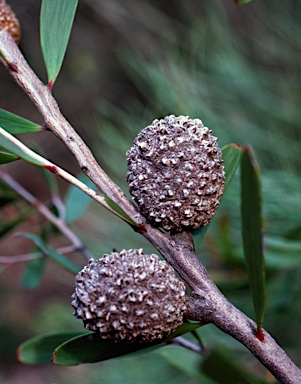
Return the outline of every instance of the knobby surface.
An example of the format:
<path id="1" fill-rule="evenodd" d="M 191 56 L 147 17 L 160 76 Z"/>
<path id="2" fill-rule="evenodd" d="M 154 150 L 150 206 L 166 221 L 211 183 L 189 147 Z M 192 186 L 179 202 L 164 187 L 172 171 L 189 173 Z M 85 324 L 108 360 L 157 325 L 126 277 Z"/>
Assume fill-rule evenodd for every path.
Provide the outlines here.
<path id="1" fill-rule="evenodd" d="M 149 225 L 147 221 L 127 198 L 121 190 L 105 173 L 95 159 L 91 151 L 63 116 L 48 87 L 41 82 L 29 66 L 13 40 L 5 31 L 0 31 L 0 46 L 1 60 L 17 83 L 22 87 L 37 107 L 44 118 L 45 126 L 61 139 L 76 158 L 82 170 L 95 184 L 101 192 L 105 194 L 123 209 L 133 220 L 141 225 L 141 234 L 154 245 L 163 256 L 175 269 L 191 289 L 190 307 L 187 313 L 188 318 L 206 323 L 212 323 L 224 332 L 230 335 L 246 346 L 281 383 L 301 384 L 301 372 L 277 344 L 273 338 L 264 330 L 264 341 L 260 341 L 256 336 L 256 324 L 231 304 L 220 292 L 208 275 L 206 270 L 195 255 L 193 241 L 191 233 L 185 232 L 172 235 L 168 235 Z"/>

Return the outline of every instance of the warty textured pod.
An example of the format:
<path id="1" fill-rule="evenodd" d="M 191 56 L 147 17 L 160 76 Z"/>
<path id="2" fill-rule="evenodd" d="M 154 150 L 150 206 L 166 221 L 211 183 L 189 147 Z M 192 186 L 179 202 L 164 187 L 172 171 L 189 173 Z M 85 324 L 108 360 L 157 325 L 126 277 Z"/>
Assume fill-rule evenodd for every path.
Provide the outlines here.
<path id="1" fill-rule="evenodd" d="M 20 25 L 18 20 L 16 16 L 9 5 L 7 4 L 6 4 L 5 0 L 0 0 L 0 30 L 6 30 L 13 38 L 17 44 L 20 42 L 20 38 L 21 34 L 20 29 Z"/>
<path id="2" fill-rule="evenodd" d="M 217 143 L 217 138 L 212 135 L 212 131 L 203 125 L 202 121 L 198 119 L 192 119 L 187 116 L 178 116 L 171 115 L 160 120 L 156 120 L 140 132 L 135 139 L 131 148 L 127 153 L 127 161 L 128 171 L 127 178 L 130 192 L 144 215 L 156 226 L 161 227 L 167 231 L 173 230 L 177 231 L 192 230 L 205 226 L 214 216 L 224 189 L 224 168 L 222 164 L 222 153 Z"/>
<path id="3" fill-rule="evenodd" d="M 77 275 L 75 281 L 75 292 L 72 296 L 72 304 L 75 316 L 82 319 L 87 329 L 99 332 L 100 337 L 104 339 L 112 339 L 117 342 L 123 340 L 128 343 L 135 342 L 143 343 L 162 339 L 172 333 L 183 321 L 183 314 L 186 309 L 187 299 L 185 295 L 185 285 L 177 277 L 173 269 L 164 261 L 160 260 L 158 256 L 153 254 L 149 255 L 144 254 L 143 249 L 137 250 L 125 250 L 104 255 L 100 260 L 91 259 L 88 264 Z"/>

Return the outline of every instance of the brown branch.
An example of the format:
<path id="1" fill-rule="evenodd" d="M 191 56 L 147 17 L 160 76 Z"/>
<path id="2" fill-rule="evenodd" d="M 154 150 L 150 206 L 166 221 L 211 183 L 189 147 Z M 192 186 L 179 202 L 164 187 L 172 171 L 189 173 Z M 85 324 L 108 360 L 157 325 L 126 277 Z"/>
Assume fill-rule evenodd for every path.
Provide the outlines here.
<path id="1" fill-rule="evenodd" d="M 56 216 L 40 201 L 30 193 L 5 171 L 0 170 L 0 178 L 9 186 L 15 191 L 25 200 L 29 203 L 42 215 L 58 229 L 71 243 L 76 249 L 80 251 L 87 260 L 88 260 L 94 257 L 78 237 L 68 226 L 65 222 Z"/>
<path id="2" fill-rule="evenodd" d="M 28 65 L 18 48 L 6 32 L 0 32 L 0 54 L 2 51 L 3 63 L 10 71 L 12 76 L 31 98 L 45 119 L 46 126 L 62 140 L 76 158 L 81 168 L 97 187 L 117 204 L 135 221 L 143 225 L 142 235 L 151 242 L 164 257 L 175 269 L 192 290 L 190 301 L 190 308 L 187 314 L 192 319 L 213 324 L 245 345 L 281 383 L 290 384 L 301 383 L 301 372 L 271 337 L 264 331 L 264 342 L 256 339 L 256 324 L 237 309 L 222 295 L 208 275 L 206 270 L 195 255 L 192 237 L 191 233 L 185 232 L 173 235 L 168 235 L 149 225 L 147 221 L 127 198 L 117 185 L 113 183 L 97 163 L 90 150 L 62 115 L 59 110 L 58 106 L 47 86 L 42 83 Z"/>
<path id="3" fill-rule="evenodd" d="M 45 256 L 43 252 L 34 252 L 36 253 L 31 253 L 23 254 L 12 256 L 0 256 L 0 264 L 12 264 L 29 261 L 41 258 Z M 62 254 L 66 254 L 77 251 L 79 249 L 77 249 L 72 245 L 73 246 L 69 246 L 58 248 L 57 251 Z"/>

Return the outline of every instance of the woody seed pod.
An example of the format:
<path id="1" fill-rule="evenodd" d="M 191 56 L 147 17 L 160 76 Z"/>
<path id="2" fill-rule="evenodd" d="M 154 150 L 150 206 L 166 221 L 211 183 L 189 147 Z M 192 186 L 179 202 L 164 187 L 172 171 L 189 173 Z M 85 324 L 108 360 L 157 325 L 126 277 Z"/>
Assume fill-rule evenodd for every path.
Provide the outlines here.
<path id="1" fill-rule="evenodd" d="M 128 343 L 135 342 L 151 342 L 166 337 L 174 331 L 183 322 L 183 314 L 186 309 L 185 285 L 176 276 L 174 271 L 165 261 L 161 261 L 157 255 L 145 255 L 142 249 L 117 252 L 106 254 L 99 260 L 90 259 L 88 265 L 77 274 L 75 282 L 75 292 L 72 296 L 72 305 L 75 309 L 74 315 L 82 319 L 86 328 L 98 332 L 102 339 L 112 339 L 116 342 L 123 340 Z"/>
<path id="2" fill-rule="evenodd" d="M 202 121 L 198 119 L 192 119 L 187 116 L 178 116 L 171 115 L 160 120 L 156 120 L 140 132 L 134 141 L 132 147 L 127 153 L 128 171 L 127 178 L 130 192 L 144 215 L 156 226 L 161 227 L 167 231 L 173 230 L 177 231 L 192 230 L 205 226 L 215 214 L 224 188 L 224 168 L 222 164 L 222 153 L 217 143 L 217 138 L 212 135 L 212 131 L 203 125 Z"/>
<path id="3" fill-rule="evenodd" d="M 9 5 L 7 4 L 6 4 L 5 0 L 0 0 L 0 30 L 6 30 L 13 38 L 17 44 L 20 42 L 20 38 L 21 34 L 20 29 L 20 25 L 18 20 L 16 16 Z"/>

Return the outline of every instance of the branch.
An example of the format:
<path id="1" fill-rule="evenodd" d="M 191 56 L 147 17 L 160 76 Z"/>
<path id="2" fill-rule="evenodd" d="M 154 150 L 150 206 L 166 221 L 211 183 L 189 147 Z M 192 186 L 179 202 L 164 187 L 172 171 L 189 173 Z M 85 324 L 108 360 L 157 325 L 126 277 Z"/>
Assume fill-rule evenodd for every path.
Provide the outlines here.
<path id="1" fill-rule="evenodd" d="M 150 241 L 179 274 L 192 290 L 188 315 L 192 319 L 213 324 L 245 345 L 271 372 L 279 381 L 286 384 L 301 383 L 301 372 L 271 337 L 263 330 L 265 338 L 263 342 L 256 338 L 256 324 L 237 309 L 223 296 L 208 275 L 206 270 L 195 255 L 192 235 L 188 232 L 172 235 L 168 235 L 150 225 L 137 209 L 127 198 L 117 185 L 112 182 L 97 163 L 90 150 L 62 115 L 50 91 L 37 77 L 27 63 L 16 45 L 7 33 L 3 31 L 0 34 L 0 52 L 4 65 L 9 69 L 12 76 L 15 80 L 26 92 L 43 115 L 47 128 L 60 138 L 74 155 L 83 171 L 95 184 L 98 188 L 117 204 L 136 222 L 143 226 L 143 230 L 139 231 L 146 239 Z"/>
<path id="2" fill-rule="evenodd" d="M 75 186 L 103 206 L 108 210 L 113 213 L 120 218 L 132 225 L 133 223 L 124 216 L 120 214 L 109 205 L 106 200 L 105 197 L 100 195 L 92 189 L 72 175 L 63 169 L 48 160 L 37 154 L 25 145 L 15 137 L 0 127 L 0 138 L 3 137 L 8 143 L 13 145 L 12 151 L 14 151 L 26 160 L 31 162 L 36 165 L 41 166 L 46 169 L 54 173 Z M 7 149 L 11 149 L 10 145 Z"/>
<path id="3" fill-rule="evenodd" d="M 77 160 L 82 170 L 94 183 L 99 189 L 103 193 L 111 199 L 125 211 L 130 216 L 134 218 L 136 214 L 140 215 L 138 211 L 121 190 L 106 174 L 98 164 L 90 150 L 78 134 L 61 113 L 57 104 L 49 88 L 43 84 L 30 67 L 12 38 L 6 31 L 0 31 L 0 56 L 3 63 L 9 70 L 12 76 L 15 80 L 28 95 L 39 110 L 44 119 L 46 127 L 62 140 Z"/>
<path id="4" fill-rule="evenodd" d="M 77 236 L 68 226 L 65 222 L 53 214 L 46 206 L 30 193 L 6 172 L 4 170 L 0 170 L 0 178 L 8 185 L 14 190 L 24 199 L 32 205 L 41 214 L 50 222 L 57 227 L 60 232 L 70 241 L 74 248 L 81 251 L 81 252 L 87 260 L 91 259 L 93 256 Z"/>
<path id="5" fill-rule="evenodd" d="M 0 256 L 0 264 L 13 264 L 21 262 L 25 262 L 45 257 L 44 253 L 40 252 L 36 252 L 34 253 L 22 254 L 14 256 Z M 57 251 L 62 254 L 67 254 L 76 251 L 80 250 L 78 249 L 72 245 L 73 246 L 69 246 L 58 248 Z"/>

